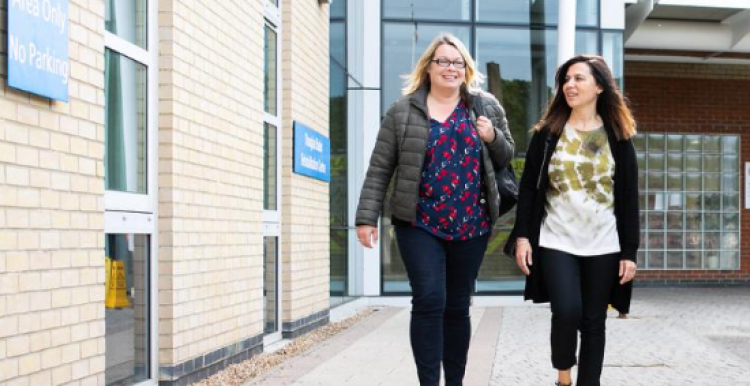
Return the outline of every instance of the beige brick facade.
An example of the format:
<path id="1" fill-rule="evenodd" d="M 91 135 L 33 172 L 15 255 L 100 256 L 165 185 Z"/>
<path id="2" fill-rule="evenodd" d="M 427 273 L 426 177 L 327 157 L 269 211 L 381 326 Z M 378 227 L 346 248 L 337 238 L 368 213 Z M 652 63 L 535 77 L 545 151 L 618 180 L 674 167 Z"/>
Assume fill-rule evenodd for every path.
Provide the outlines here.
<path id="1" fill-rule="evenodd" d="M 159 184 L 160 338 L 159 357 L 160 367 L 176 365 L 262 333 L 262 179 L 263 129 L 262 121 L 263 71 L 263 9 L 260 2 L 233 1 L 204 3 L 187 0 L 161 0 L 160 9 L 160 144 Z"/>
<path id="2" fill-rule="evenodd" d="M 167 385 L 182 385 L 262 350 L 264 328 L 263 259 L 264 48 L 265 1 L 226 1 L 158 0 L 158 32 L 158 144 L 158 165 L 148 165 L 147 170 L 157 170 L 158 194 L 156 245 L 151 256 L 158 261 L 157 298 L 153 300 L 158 320 L 157 336 L 152 337 L 157 353 L 156 379 Z M 104 276 L 105 220 L 105 63 L 104 0 L 69 0 L 70 102 L 57 102 L 6 87 L 6 44 L 0 45 L 0 385 L 104 385 L 107 368 Z M 283 288 L 280 331 L 294 335 L 329 321 L 329 184 L 293 173 L 293 122 L 297 121 L 328 137 L 329 130 L 328 7 L 316 1 L 283 1 L 281 5 L 280 47 L 282 72 L 280 229 Z M 146 288 L 146 238 L 136 238 L 134 288 Z M 143 295 L 135 303 L 133 318 L 144 325 Z M 0 18 L 0 40 L 7 40 L 5 17 Z M 145 349 L 141 341 L 136 331 L 135 350 Z M 5 14 L 7 2 L 1 3 L 0 11 Z"/>
<path id="3" fill-rule="evenodd" d="M 103 2 L 71 0 L 69 4 L 69 57 L 72 65 L 68 103 L 54 101 L 9 88 L 6 84 L 6 1 L 0 6 L 0 78 L 0 385 L 21 385 L 104 384 L 104 280 L 103 269 L 104 119 Z"/>
<path id="4" fill-rule="evenodd" d="M 294 330 L 301 319 L 313 316 L 313 321 L 327 312 L 329 305 L 329 187 L 328 183 L 293 173 L 293 122 L 297 121 L 328 137 L 329 133 L 329 37 L 328 6 L 320 6 L 317 1 L 300 1 L 285 0 L 282 5 L 283 47 L 283 159 L 283 188 L 282 249 L 284 290 L 283 297 L 283 322 L 289 326 L 285 330 Z"/>

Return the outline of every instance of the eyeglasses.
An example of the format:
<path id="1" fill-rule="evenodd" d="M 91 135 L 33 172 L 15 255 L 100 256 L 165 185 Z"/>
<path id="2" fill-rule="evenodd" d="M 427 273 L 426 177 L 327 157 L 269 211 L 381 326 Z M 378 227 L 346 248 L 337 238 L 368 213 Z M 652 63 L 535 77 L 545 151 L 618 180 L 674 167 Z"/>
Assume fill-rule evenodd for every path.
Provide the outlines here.
<path id="1" fill-rule="evenodd" d="M 431 61 L 435 63 L 440 67 L 447 68 L 452 64 L 455 69 L 463 69 L 466 67 L 466 63 L 461 59 L 454 60 L 452 61 L 446 58 L 437 58 L 439 59 L 434 59 Z"/>

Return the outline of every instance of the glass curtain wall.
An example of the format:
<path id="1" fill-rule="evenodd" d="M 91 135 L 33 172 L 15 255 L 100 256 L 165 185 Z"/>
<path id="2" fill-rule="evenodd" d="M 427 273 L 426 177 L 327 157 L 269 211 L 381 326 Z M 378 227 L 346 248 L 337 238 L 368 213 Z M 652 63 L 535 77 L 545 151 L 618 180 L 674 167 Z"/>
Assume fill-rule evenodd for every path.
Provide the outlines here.
<path id="1" fill-rule="evenodd" d="M 526 0 L 382 0 L 382 114 L 401 96 L 402 76 L 409 73 L 419 56 L 436 35 L 441 32 L 450 32 L 463 41 L 476 59 L 479 71 L 487 76 L 483 88 L 497 97 L 505 107 L 510 128 L 516 142 L 515 171 L 521 173 L 530 129 L 540 117 L 554 90 L 554 76 L 557 60 L 557 37 L 558 1 L 550 0 L 530 2 Z M 514 223 L 514 210 L 496 224 L 478 280 L 476 288 L 479 293 L 504 293 L 521 291 L 523 277 L 513 262 L 500 252 Z M 621 31 L 608 31 L 607 39 L 601 39 L 603 33 L 599 28 L 599 0 L 578 0 L 577 8 L 576 53 L 607 53 L 614 58 L 622 58 Z M 385 212 L 382 218 L 382 290 L 384 294 L 410 293 L 407 276 L 399 254 L 390 220 L 390 213 Z M 615 76 L 621 78 L 622 67 L 615 66 Z"/>
<path id="2" fill-rule="evenodd" d="M 341 304 L 347 299 L 349 282 L 348 276 L 348 166 L 347 162 L 348 152 L 347 119 L 347 67 L 346 30 L 347 26 L 346 11 L 346 1 L 334 1 L 330 8 L 330 109 L 329 114 L 330 122 L 331 156 L 330 207 L 330 301 L 331 305 Z"/>

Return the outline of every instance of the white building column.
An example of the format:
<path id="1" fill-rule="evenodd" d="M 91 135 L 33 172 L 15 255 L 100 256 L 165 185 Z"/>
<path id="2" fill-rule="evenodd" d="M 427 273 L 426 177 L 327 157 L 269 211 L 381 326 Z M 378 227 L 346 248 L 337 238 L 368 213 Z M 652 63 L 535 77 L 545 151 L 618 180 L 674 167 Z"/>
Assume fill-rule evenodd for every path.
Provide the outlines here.
<path id="1" fill-rule="evenodd" d="M 380 32 L 380 18 L 381 0 L 348 0 L 347 44 L 348 56 L 348 67 L 350 75 L 348 95 L 349 197 L 349 223 L 354 228 L 356 209 L 363 183 L 380 126 L 381 117 L 380 66 L 381 61 L 380 54 L 381 39 Z M 349 234 L 349 293 L 353 295 L 380 296 L 381 278 L 380 239 L 373 249 L 367 249 L 361 246 L 356 237 L 356 232 L 352 230 Z"/>
<path id="2" fill-rule="evenodd" d="M 559 0 L 558 27 L 558 40 L 557 44 L 558 48 L 557 57 L 557 65 L 559 66 L 569 59 L 574 56 L 575 50 L 576 7 L 576 0 Z"/>

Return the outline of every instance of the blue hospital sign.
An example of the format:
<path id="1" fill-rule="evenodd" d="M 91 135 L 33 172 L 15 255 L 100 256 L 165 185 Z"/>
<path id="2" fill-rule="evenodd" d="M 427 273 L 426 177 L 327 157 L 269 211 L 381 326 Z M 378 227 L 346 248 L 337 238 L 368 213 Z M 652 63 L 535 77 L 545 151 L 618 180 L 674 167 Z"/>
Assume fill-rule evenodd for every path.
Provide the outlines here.
<path id="1" fill-rule="evenodd" d="M 327 182 L 330 182 L 330 139 L 295 121 L 294 124 L 294 172 Z"/>
<path id="2" fill-rule="evenodd" d="M 53 99 L 64 101 L 68 100 L 69 63 L 68 54 L 68 0 L 7 0 L 8 8 L 8 86 Z"/>

